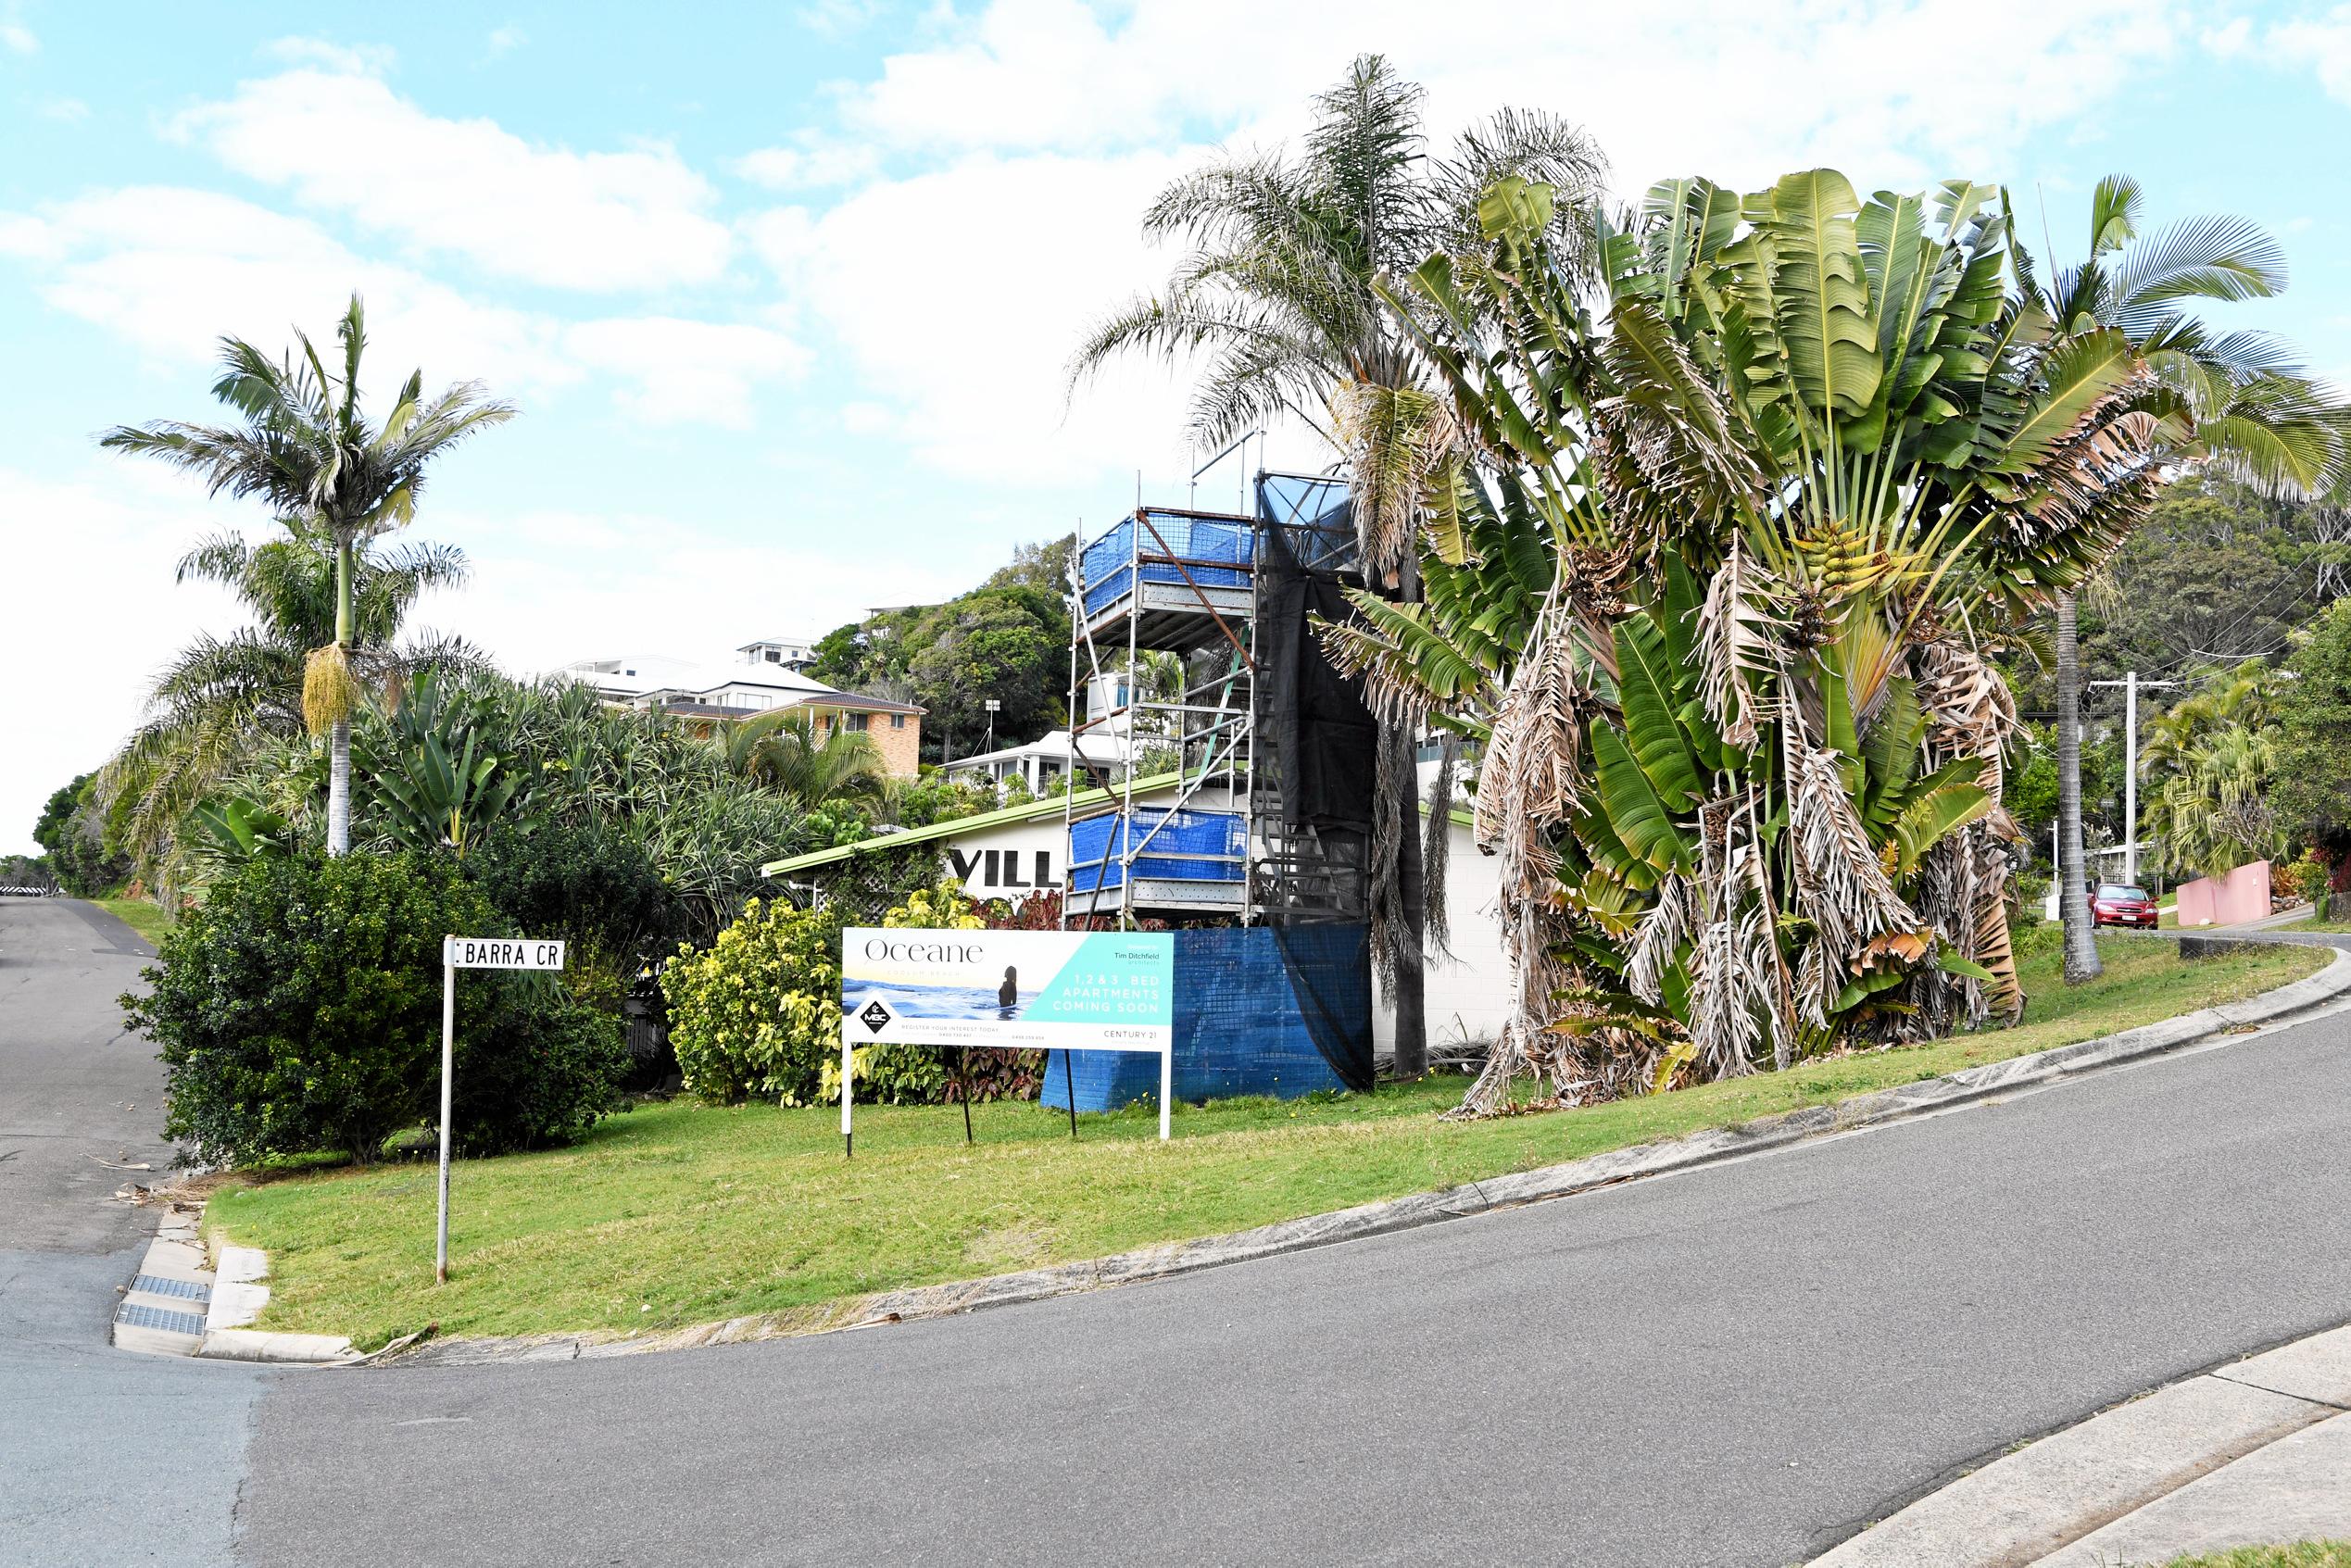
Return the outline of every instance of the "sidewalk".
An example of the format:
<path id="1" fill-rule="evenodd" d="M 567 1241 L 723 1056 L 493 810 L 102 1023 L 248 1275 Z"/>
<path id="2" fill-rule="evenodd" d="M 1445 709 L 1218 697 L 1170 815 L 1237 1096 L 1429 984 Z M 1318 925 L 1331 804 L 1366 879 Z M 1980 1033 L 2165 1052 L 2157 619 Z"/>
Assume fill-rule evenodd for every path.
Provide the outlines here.
<path id="1" fill-rule="evenodd" d="M 2164 1563 L 2178 1555 L 2316 1538 L 2351 1538 L 2351 1324 L 2266 1351 L 2140 1397 L 2001 1458 L 1881 1521 L 1814 1562 L 1812 1568 L 2107 1568 Z"/>

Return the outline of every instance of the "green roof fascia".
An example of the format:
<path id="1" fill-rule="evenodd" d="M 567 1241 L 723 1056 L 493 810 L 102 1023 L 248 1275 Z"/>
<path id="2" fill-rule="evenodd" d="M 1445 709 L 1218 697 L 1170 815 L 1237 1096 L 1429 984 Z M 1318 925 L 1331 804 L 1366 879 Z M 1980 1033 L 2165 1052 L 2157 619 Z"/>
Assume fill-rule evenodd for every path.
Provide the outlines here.
<path id="1" fill-rule="evenodd" d="M 1073 810 L 1111 803 L 1123 797 L 1126 790 L 1123 787 L 1088 789 L 1067 798 L 1055 796 L 969 817 L 958 818 L 906 832 L 875 835 L 851 845 L 836 847 L 764 864 L 759 869 L 763 876 L 773 877 L 842 862 L 857 855 L 949 838 L 974 831 L 1025 822 Z M 1181 783 L 1182 774 L 1171 771 L 1135 780 L 1132 788 L 1138 792 L 1156 790 Z"/>

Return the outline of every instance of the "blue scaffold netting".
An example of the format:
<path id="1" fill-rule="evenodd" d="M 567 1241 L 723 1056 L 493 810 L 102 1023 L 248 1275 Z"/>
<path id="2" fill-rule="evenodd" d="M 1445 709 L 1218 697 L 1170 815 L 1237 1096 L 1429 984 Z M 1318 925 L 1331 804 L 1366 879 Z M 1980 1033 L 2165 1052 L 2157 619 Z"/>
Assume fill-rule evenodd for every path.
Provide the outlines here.
<path id="1" fill-rule="evenodd" d="M 1293 1098 L 1319 1090 L 1369 1087 L 1373 1078 L 1367 927 L 1319 923 L 1278 929 L 1263 926 L 1178 931 L 1174 935 L 1175 1035 L 1173 1072 L 1176 1098 L 1188 1103 L 1250 1094 Z M 1050 1051 L 1040 1098 L 1050 1107 L 1067 1108 L 1074 1062 L 1076 1110 L 1092 1112 L 1156 1100 L 1159 1065 L 1156 1053 Z"/>
<path id="2" fill-rule="evenodd" d="M 1182 585 L 1188 581 L 1201 586 L 1245 586 L 1250 579 L 1246 570 L 1252 558 L 1252 529 L 1245 522 L 1223 523 L 1147 509 L 1150 528 L 1141 531 L 1134 518 L 1124 520 L 1085 547 L 1082 556 L 1086 609 L 1089 618 L 1130 591 L 1136 556 L 1174 556 L 1186 563 L 1182 568 L 1167 560 L 1145 561 L 1140 570 L 1144 582 Z M 1232 567 L 1201 564 L 1230 561 Z"/>
<path id="3" fill-rule="evenodd" d="M 1125 873 L 1124 860 L 1132 852 L 1136 878 L 1239 883 L 1244 879 L 1248 825 L 1240 814 L 1138 807 L 1131 814 L 1118 813 L 1080 820 L 1071 824 L 1068 865 L 1072 890 L 1088 892 L 1121 886 Z"/>

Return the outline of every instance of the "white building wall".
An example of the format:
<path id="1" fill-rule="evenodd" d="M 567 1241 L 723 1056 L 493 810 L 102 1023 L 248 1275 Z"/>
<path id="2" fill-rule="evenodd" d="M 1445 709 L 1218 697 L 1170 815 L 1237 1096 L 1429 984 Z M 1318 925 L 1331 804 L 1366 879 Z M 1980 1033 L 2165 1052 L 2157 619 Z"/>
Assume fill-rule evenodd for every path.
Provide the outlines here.
<path id="1" fill-rule="evenodd" d="M 1452 959 L 1440 959 L 1428 965 L 1424 990 L 1427 1035 L 1432 1050 L 1455 1043 L 1490 1043 L 1507 1018 L 1508 970 L 1502 947 L 1499 916 L 1499 859 L 1477 853 L 1469 828 L 1449 823 L 1447 909 Z M 1393 1010 L 1374 978 L 1375 1049 L 1384 1053 L 1393 1048 Z"/>

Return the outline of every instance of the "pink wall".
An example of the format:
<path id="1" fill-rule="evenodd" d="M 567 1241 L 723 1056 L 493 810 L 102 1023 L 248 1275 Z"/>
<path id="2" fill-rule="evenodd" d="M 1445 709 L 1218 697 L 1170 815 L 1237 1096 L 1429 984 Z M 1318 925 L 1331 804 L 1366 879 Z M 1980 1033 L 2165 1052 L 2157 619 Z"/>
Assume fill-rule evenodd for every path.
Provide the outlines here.
<path id="1" fill-rule="evenodd" d="M 2261 860 L 2240 866 L 2220 879 L 2206 878 L 2183 884 L 2178 887 L 2178 924 L 2182 927 L 2234 924 L 2266 917 L 2270 911 L 2270 861 Z"/>

